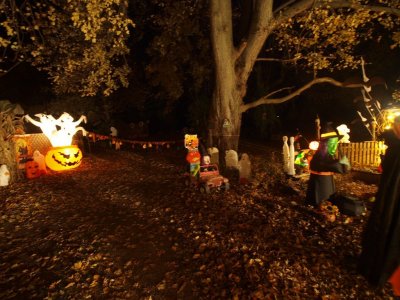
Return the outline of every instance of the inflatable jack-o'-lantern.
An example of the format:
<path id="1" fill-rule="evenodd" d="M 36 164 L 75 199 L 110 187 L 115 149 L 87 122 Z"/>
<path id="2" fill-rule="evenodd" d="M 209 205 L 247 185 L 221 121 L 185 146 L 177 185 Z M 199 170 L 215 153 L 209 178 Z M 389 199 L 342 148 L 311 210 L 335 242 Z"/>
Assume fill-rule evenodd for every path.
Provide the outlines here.
<path id="1" fill-rule="evenodd" d="M 35 161 L 34 160 L 30 160 L 25 163 L 25 165 L 26 177 L 29 179 L 37 178 L 38 177 L 42 174 L 39 168 L 39 164 Z"/>
<path id="2" fill-rule="evenodd" d="M 52 170 L 57 171 L 61 171 L 71 169 L 78 167 L 81 163 L 82 159 L 82 153 L 80 149 L 75 145 L 70 146 L 58 147 L 51 148 L 47 153 L 45 157 L 45 161 L 47 166 Z"/>

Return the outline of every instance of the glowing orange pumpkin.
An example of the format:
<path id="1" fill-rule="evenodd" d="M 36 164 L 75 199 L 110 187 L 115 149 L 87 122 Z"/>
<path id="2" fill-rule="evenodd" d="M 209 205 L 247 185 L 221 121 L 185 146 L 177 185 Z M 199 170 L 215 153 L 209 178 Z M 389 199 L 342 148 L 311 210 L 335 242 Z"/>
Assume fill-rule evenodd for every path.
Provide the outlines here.
<path id="1" fill-rule="evenodd" d="M 70 146 L 58 147 L 51 148 L 47 153 L 45 157 L 45 161 L 47 166 L 52 170 L 57 171 L 61 171 L 71 169 L 78 167 L 81 163 L 82 159 L 82 153 L 80 149 L 75 145 Z"/>

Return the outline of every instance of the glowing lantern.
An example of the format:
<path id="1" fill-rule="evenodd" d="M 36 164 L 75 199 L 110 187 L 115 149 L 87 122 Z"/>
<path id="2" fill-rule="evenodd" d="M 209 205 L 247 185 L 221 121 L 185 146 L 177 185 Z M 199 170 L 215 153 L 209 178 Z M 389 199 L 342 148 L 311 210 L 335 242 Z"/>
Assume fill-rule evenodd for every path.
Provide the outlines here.
<path id="1" fill-rule="evenodd" d="M 391 128 L 393 124 L 395 118 L 400 115 L 400 108 L 392 105 L 387 108 L 383 110 L 383 114 L 384 118 L 383 123 L 384 121 L 384 129 L 387 130 Z"/>
<path id="2" fill-rule="evenodd" d="M 40 114 L 34 115 L 39 118 L 40 121 L 34 120 L 27 114 L 24 119 L 41 128 L 42 132 L 46 135 L 52 144 L 53 148 L 49 150 L 45 157 L 46 165 L 51 169 L 57 171 L 67 170 L 78 167 L 80 165 L 82 158 L 82 152 L 77 146 L 71 145 L 73 137 L 77 131 L 82 131 L 83 135 L 86 135 L 86 130 L 82 127 L 77 127 L 82 121 L 86 121 L 86 117 L 82 115 L 79 120 L 75 121 L 72 116 L 65 112 L 57 119 L 50 115 Z"/>
<path id="3" fill-rule="evenodd" d="M 51 169 L 55 171 L 59 171 L 71 169 L 78 167 L 81 163 L 82 159 L 82 153 L 80 149 L 75 145 L 60 147 L 55 147 L 49 150 L 46 155 L 45 158 L 46 165 Z"/>
<path id="4" fill-rule="evenodd" d="M 314 150 L 315 152 L 317 150 L 319 146 L 319 142 L 315 141 L 311 141 L 313 142 L 310 142 L 309 147 L 310 150 Z"/>

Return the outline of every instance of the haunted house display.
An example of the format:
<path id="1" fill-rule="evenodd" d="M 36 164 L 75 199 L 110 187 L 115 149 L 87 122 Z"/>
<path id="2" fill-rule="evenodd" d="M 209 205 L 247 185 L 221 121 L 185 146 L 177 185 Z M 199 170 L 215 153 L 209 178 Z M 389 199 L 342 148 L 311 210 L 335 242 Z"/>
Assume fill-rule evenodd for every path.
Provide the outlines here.
<path id="1" fill-rule="evenodd" d="M 325 132 L 321 134 L 321 139 L 318 148 L 310 162 L 310 176 L 305 203 L 315 206 L 319 206 L 324 200 L 328 200 L 336 191 L 333 173 L 344 173 L 348 170 L 349 164 L 347 157 L 343 156 L 340 160 L 334 158 L 337 148 L 339 140 L 342 137 L 329 125 L 327 125 Z"/>
<path id="2" fill-rule="evenodd" d="M 367 278 L 370 283 L 378 287 L 382 287 L 392 276 L 393 282 L 393 275 L 400 266 L 400 117 L 395 123 L 393 132 L 385 134 L 385 143 L 388 147 L 382 164 L 383 173 L 382 173 L 374 207 L 373 207 L 363 234 L 362 245 L 362 251 L 359 263 L 360 272 Z"/>

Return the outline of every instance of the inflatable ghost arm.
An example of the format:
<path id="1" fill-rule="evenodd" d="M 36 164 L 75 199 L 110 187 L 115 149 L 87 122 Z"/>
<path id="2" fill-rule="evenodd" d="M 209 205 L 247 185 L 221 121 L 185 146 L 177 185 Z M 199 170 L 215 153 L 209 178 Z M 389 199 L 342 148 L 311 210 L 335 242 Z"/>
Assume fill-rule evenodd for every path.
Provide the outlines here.
<path id="1" fill-rule="evenodd" d="M 77 127 L 75 130 L 74 134 L 80 130 L 81 131 L 82 131 L 83 136 L 86 136 L 87 135 L 87 131 L 82 127 Z"/>
<path id="2" fill-rule="evenodd" d="M 25 119 L 36 126 L 41 127 L 43 124 L 42 123 L 38 121 L 33 119 L 28 115 L 28 114 L 24 116 L 24 120 Z"/>
<path id="3" fill-rule="evenodd" d="M 87 123 L 87 117 L 85 115 L 81 115 L 81 117 L 75 122 L 73 122 L 73 125 L 77 126 L 78 125 L 83 121 L 85 122 L 83 123 Z"/>

